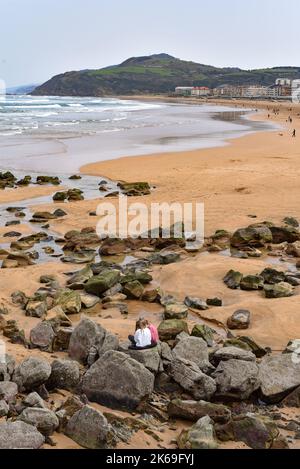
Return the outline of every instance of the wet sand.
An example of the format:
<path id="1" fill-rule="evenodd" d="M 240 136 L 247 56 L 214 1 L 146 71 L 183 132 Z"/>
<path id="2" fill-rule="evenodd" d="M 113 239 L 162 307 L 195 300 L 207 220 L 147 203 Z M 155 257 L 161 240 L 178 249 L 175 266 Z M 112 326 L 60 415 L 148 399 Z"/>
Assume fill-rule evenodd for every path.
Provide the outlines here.
<path id="1" fill-rule="evenodd" d="M 288 111 L 290 104 L 281 106 L 280 117 L 271 116 L 275 122 L 283 126 L 283 131 L 258 133 L 233 140 L 225 147 L 185 152 L 166 153 L 139 157 L 122 158 L 88 165 L 81 168 L 82 173 L 111 179 L 132 181 L 146 180 L 157 188 L 148 197 L 130 199 L 148 204 L 152 202 L 187 202 L 196 201 L 205 203 L 205 230 L 207 237 L 217 229 L 233 230 L 254 223 L 250 215 L 257 215 L 257 221 L 269 220 L 278 223 L 287 215 L 300 219 L 299 196 L 300 149 L 299 144 L 300 130 L 299 107 L 294 106 L 292 112 Z M 299 307 L 300 303 L 299 288 L 294 297 L 266 301 L 261 292 L 228 291 L 222 280 L 226 272 L 232 268 L 248 274 L 261 272 L 269 264 L 267 259 L 236 259 L 218 254 L 184 255 L 182 262 L 173 265 L 153 267 L 154 285 L 160 285 L 165 293 L 174 294 L 181 300 L 187 295 L 205 298 L 218 296 L 224 299 L 223 308 L 212 308 L 205 312 L 206 317 L 224 322 L 237 308 L 250 309 L 252 316 L 251 325 L 247 333 L 264 346 L 269 346 L 275 351 L 282 351 L 289 340 L 300 337 Z M 11 314 L 27 334 L 39 320 L 25 317 L 21 310 L 11 304 L 10 294 L 18 288 L 31 295 L 40 285 L 38 281 L 41 274 L 56 273 L 63 284 L 66 278 L 64 272 L 79 270 L 80 266 L 63 264 L 59 261 L 24 268 L 0 270 L 1 288 L 1 301 L 10 308 Z M 124 319 L 117 310 L 102 311 L 101 306 L 96 306 L 91 313 L 92 318 L 123 339 L 133 330 L 136 318 L 142 314 L 158 325 L 162 317 L 162 307 L 130 301 L 128 318 Z M 87 226 L 95 227 L 96 219 L 89 216 L 89 212 L 96 209 L 99 200 L 87 200 L 66 204 L 46 204 L 32 207 L 32 211 L 62 208 L 68 213 L 67 218 L 50 221 L 51 229 L 61 235 L 72 229 L 80 229 Z M 57 190 L 52 187 L 31 187 L 0 192 L 0 203 L 9 203 L 50 194 Z M 130 448 L 157 448 L 159 442 L 139 431 L 131 440 Z M 12 353 L 19 361 L 32 352 L 20 346 L 7 343 L 8 353 Z M 77 448 L 76 444 L 63 435 L 54 435 L 59 448 Z M 177 434 L 168 429 L 161 436 L 163 446 L 172 448 L 171 440 Z M 291 139 L 291 126 L 286 126 L 287 115 L 292 115 L 299 138 Z M 28 226 L 20 226 L 1 228 L 0 236 L 9 231 L 19 231 L 28 234 Z M 244 445 L 231 443 L 223 446 L 227 448 L 240 448 Z M 189 319 L 189 327 L 199 321 L 192 314 Z M 254 118 L 263 120 L 267 118 L 265 110 Z M 36 354 L 52 359 L 48 354 L 36 351 Z M 80 319 L 79 315 L 72 318 L 75 325 Z M 118 199 L 108 199 L 117 205 Z M 263 109 L 267 104 L 256 104 Z M 54 354 L 61 357 L 66 354 Z M 299 447 L 296 441 L 293 446 Z"/>

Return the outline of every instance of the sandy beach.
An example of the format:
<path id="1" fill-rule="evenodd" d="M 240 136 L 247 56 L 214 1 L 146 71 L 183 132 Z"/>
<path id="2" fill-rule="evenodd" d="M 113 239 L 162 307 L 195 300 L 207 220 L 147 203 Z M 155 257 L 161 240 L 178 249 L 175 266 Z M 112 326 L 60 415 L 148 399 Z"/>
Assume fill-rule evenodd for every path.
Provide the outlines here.
<path id="1" fill-rule="evenodd" d="M 114 181 L 125 180 L 129 182 L 146 181 L 156 188 L 148 196 L 131 198 L 132 203 L 141 201 L 149 206 L 153 202 L 201 202 L 205 204 L 205 234 L 207 238 L 222 228 L 231 232 L 255 222 L 269 221 L 281 225 L 283 218 L 288 216 L 300 219 L 299 199 L 300 195 L 299 179 L 300 175 L 300 107 L 289 103 L 241 102 L 229 104 L 260 110 L 251 118 L 260 121 L 272 121 L 281 126 L 282 130 L 255 133 L 228 141 L 226 146 L 215 148 L 127 157 L 85 165 L 81 169 L 82 174 L 109 178 Z M 165 294 L 175 295 L 181 302 L 187 295 L 200 298 L 223 298 L 223 308 L 213 307 L 203 313 L 207 319 L 206 324 L 212 326 L 214 320 L 226 323 L 227 318 L 239 309 L 251 310 L 251 324 L 246 333 L 264 347 L 269 347 L 275 352 L 283 351 L 290 339 L 300 338 L 300 325 L 299 316 L 300 292 L 298 287 L 293 297 L 267 300 L 260 291 L 229 290 L 223 282 L 224 275 L 231 269 L 255 276 L 267 266 L 285 270 L 278 259 L 265 256 L 258 259 L 238 259 L 218 253 L 201 252 L 191 255 L 181 250 L 182 261 L 171 265 L 150 267 L 153 277 L 152 286 L 161 288 Z M 0 301 L 10 309 L 12 316 L 27 335 L 40 320 L 27 317 L 10 300 L 11 293 L 17 289 L 32 295 L 39 287 L 39 277 L 43 274 L 56 274 L 61 282 L 66 282 L 64 273 L 79 270 L 81 266 L 67 265 L 57 261 L 12 270 L 0 269 L 1 291 Z M 160 305 L 131 300 L 127 302 L 129 311 L 128 317 L 120 317 L 119 309 L 111 309 L 107 315 L 98 304 L 91 312 L 91 318 L 124 341 L 133 330 L 136 318 L 146 315 L 157 327 L 161 321 L 163 309 Z M 51 211 L 62 207 L 67 213 L 66 217 L 50 221 L 51 230 L 61 237 L 71 230 L 79 230 L 85 227 L 95 228 L 95 219 L 88 214 L 96 209 L 100 200 L 86 200 L 77 202 L 33 205 L 31 211 Z M 22 188 L 0 192 L 0 203 L 15 203 L 33 197 L 40 197 L 54 193 L 53 187 Z M 168 429 L 159 442 L 139 431 L 131 442 L 131 447 L 175 447 L 170 441 L 177 435 Z M 8 352 L 14 354 L 19 361 L 31 353 L 20 345 L 14 345 L 7 342 Z M 54 435 L 59 448 L 76 448 L 76 444 L 63 435 Z M 29 234 L 27 224 L 16 227 L 0 227 L 1 242 L 7 242 L 3 235 L 15 228 L 23 234 Z M 201 321 L 196 315 L 190 314 L 188 323 L 190 328 Z M 80 320 L 80 315 L 74 315 L 71 320 L 75 326 Z M 273 106 L 281 110 L 278 116 L 272 113 Z M 117 206 L 119 200 L 113 198 L 108 200 Z M 223 447 L 244 447 L 231 443 Z M 54 355 L 65 358 L 67 354 L 60 352 Z M 292 129 L 296 129 L 296 138 L 291 137 Z M 293 118 L 293 123 L 286 123 L 289 116 Z M 229 102 L 219 101 L 215 104 L 225 105 Z M 48 359 L 49 354 L 36 351 Z M 296 441 L 291 447 L 300 447 Z M 153 101 L 159 97 L 151 97 Z"/>

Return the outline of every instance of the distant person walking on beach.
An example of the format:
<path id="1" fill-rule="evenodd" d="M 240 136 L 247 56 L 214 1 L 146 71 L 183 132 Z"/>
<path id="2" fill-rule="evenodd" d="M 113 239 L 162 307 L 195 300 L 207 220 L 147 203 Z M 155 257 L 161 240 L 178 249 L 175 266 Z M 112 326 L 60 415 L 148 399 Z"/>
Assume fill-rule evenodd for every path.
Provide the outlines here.
<path id="1" fill-rule="evenodd" d="M 292 137 L 296 137 L 296 129 L 294 129 L 292 135 Z"/>

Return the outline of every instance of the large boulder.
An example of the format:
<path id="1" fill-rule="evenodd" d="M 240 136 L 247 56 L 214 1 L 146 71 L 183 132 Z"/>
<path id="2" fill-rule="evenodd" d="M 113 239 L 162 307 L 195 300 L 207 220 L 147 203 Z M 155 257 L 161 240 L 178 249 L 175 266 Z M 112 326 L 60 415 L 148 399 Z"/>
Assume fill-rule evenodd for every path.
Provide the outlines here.
<path id="1" fill-rule="evenodd" d="M 296 388 L 300 386 L 300 360 L 295 358 L 293 354 L 282 354 L 280 355 L 264 356 L 259 367 L 259 376 L 261 383 L 261 391 L 263 399 L 267 402 L 274 403 L 280 402 L 284 397 L 290 393 Z"/>
<path id="2" fill-rule="evenodd" d="M 216 382 L 217 387 L 217 391 L 216 395 L 221 398 L 236 400 L 246 400 L 258 389 L 260 384 L 259 377 L 259 371 L 256 363 L 241 360 L 231 359 L 225 362 L 221 362 L 216 370 L 212 375 Z"/>
<path id="3" fill-rule="evenodd" d="M 76 327 L 71 335 L 69 347 L 69 356 L 73 359 L 85 364 L 87 363 L 92 364 L 108 350 L 117 350 L 119 343 L 117 336 L 114 335 L 105 330 L 102 326 L 98 324 L 86 317 L 84 317 Z"/>
<path id="4" fill-rule="evenodd" d="M 123 292 L 127 297 L 129 299 L 135 300 L 139 300 L 142 296 L 144 292 L 144 286 L 137 280 L 133 280 L 135 281 L 129 282 L 124 285 Z"/>
<path id="5" fill-rule="evenodd" d="M 216 351 L 213 355 L 213 361 L 214 365 L 220 363 L 218 362 L 227 361 L 232 359 L 256 362 L 256 357 L 251 351 L 247 351 L 242 349 L 238 347 L 230 346 L 232 347 L 224 347 Z"/>
<path id="6" fill-rule="evenodd" d="M 164 319 L 169 320 L 176 319 L 174 320 L 179 320 L 186 319 L 188 316 L 188 308 L 185 304 L 177 303 L 175 304 L 167 304 L 165 307 L 164 315 Z"/>
<path id="7" fill-rule="evenodd" d="M 106 441 L 110 426 L 101 412 L 89 406 L 84 406 L 81 410 L 77 411 L 70 419 L 65 430 L 66 435 L 81 446 L 88 449 L 102 449 L 106 447 Z"/>
<path id="8" fill-rule="evenodd" d="M 174 357 L 196 363 L 196 364 L 202 371 L 206 372 L 212 368 L 209 362 L 209 357 L 207 343 L 203 339 L 196 337 L 187 336 L 179 340 L 178 344 L 174 347 L 173 352 Z"/>
<path id="9" fill-rule="evenodd" d="M 215 393 L 216 389 L 216 384 L 214 380 L 202 372 L 195 362 L 191 362 L 180 358 L 175 358 L 172 362 L 170 366 L 169 374 L 173 379 L 177 383 L 197 400 L 204 400 L 209 401 Z"/>
<path id="10" fill-rule="evenodd" d="M 154 375 L 141 364 L 123 353 L 115 351 L 108 351 L 89 369 L 83 378 L 82 383 L 82 390 L 92 402 L 95 402 L 112 407 L 130 409 L 135 409 L 142 400 L 147 397 L 153 392 L 154 384 Z"/>
<path id="11" fill-rule="evenodd" d="M 52 325 L 48 321 L 43 321 L 35 326 L 30 333 L 30 340 L 32 347 L 42 349 L 40 350 L 44 351 L 52 352 L 55 335 Z"/>
<path id="12" fill-rule="evenodd" d="M 262 247 L 269 243 L 272 243 L 273 238 L 272 233 L 269 227 L 263 224 L 259 225 L 252 225 L 246 228 L 239 229 L 232 235 L 231 240 L 231 246 L 236 248 L 255 247 L 257 248 Z"/>
<path id="13" fill-rule="evenodd" d="M 18 419 L 37 428 L 39 432 L 46 436 L 52 435 L 59 425 L 59 421 L 57 417 L 54 412 L 46 408 L 40 408 L 32 407 L 34 408 L 27 407 L 29 408 L 24 409 L 20 415 L 19 415 Z"/>
<path id="14" fill-rule="evenodd" d="M 215 427 L 217 436 L 221 441 L 232 441 L 243 442 L 252 449 L 271 449 L 275 441 L 279 435 L 278 429 L 274 422 L 264 417 L 251 414 L 236 416 L 234 419 L 224 425 L 218 425 Z"/>
<path id="15" fill-rule="evenodd" d="M 205 416 L 198 420 L 198 422 L 189 429 L 182 431 L 177 440 L 178 448 L 182 450 L 184 449 L 188 450 L 195 449 L 217 449 L 218 445 L 216 440 L 213 422 L 209 416 Z"/>
<path id="16" fill-rule="evenodd" d="M 69 315 L 74 314 L 78 314 L 81 310 L 81 299 L 80 295 L 77 291 L 69 290 L 71 289 L 66 289 L 60 291 L 56 299 L 55 300 L 55 306 L 60 306 L 65 314 Z"/>
<path id="17" fill-rule="evenodd" d="M 47 361 L 40 358 L 33 357 L 29 357 L 20 363 L 15 370 L 13 377 L 13 381 L 17 384 L 20 391 L 25 390 L 31 390 L 36 388 L 40 386 L 46 382 L 50 376 L 51 372 L 51 365 Z"/>
<path id="18" fill-rule="evenodd" d="M 124 346 L 120 346 L 119 352 L 120 351 L 127 354 L 132 358 L 140 363 L 153 373 L 157 373 L 160 369 L 161 365 L 160 346 L 155 347 L 150 349 L 142 350 L 132 350 L 128 348 L 127 342 Z"/>
<path id="19" fill-rule="evenodd" d="M 0 449 L 39 449 L 44 443 L 45 439 L 43 435 L 33 426 L 21 421 L 14 422 L 6 422 L 0 425 Z"/>
<path id="20" fill-rule="evenodd" d="M 106 291 L 111 288 L 118 283 L 120 276 L 120 272 L 116 270 L 108 270 L 90 279 L 85 285 L 85 291 L 90 294 L 97 295 L 95 296 L 100 296 Z"/>
<path id="21" fill-rule="evenodd" d="M 205 416 L 209 416 L 214 422 L 223 424 L 228 422 L 231 418 L 231 411 L 225 406 L 221 404 L 216 404 L 203 401 L 186 401 L 179 399 L 175 399 L 170 402 L 168 406 L 168 415 L 173 418 L 183 419 L 195 422 L 201 418 Z"/>
<path id="22" fill-rule="evenodd" d="M 52 362 L 51 369 L 51 374 L 49 379 L 46 384 L 48 389 L 65 389 L 70 391 L 75 389 L 79 383 L 80 379 L 80 369 L 78 364 L 76 361 L 57 359 Z"/>
<path id="23" fill-rule="evenodd" d="M 170 319 L 172 320 L 165 320 L 161 322 L 158 328 L 159 337 L 161 341 L 167 341 L 175 339 L 180 333 L 184 332 L 188 333 L 188 325 L 186 321 L 182 320 L 174 319 Z"/>

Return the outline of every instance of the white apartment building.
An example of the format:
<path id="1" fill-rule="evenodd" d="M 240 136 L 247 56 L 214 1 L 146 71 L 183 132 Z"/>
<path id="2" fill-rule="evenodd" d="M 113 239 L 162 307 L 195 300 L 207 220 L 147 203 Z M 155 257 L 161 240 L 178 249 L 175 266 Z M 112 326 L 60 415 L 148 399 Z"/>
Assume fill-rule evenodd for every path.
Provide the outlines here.
<path id="1" fill-rule="evenodd" d="M 283 78 L 278 78 L 275 83 L 276 85 L 281 86 L 291 86 L 292 79 L 291 81 L 291 79 Z"/>
<path id="2" fill-rule="evenodd" d="M 246 88 L 245 87 L 244 93 L 244 97 L 250 98 L 267 97 L 268 95 L 268 87 L 261 86 L 257 85 L 253 85 Z"/>

